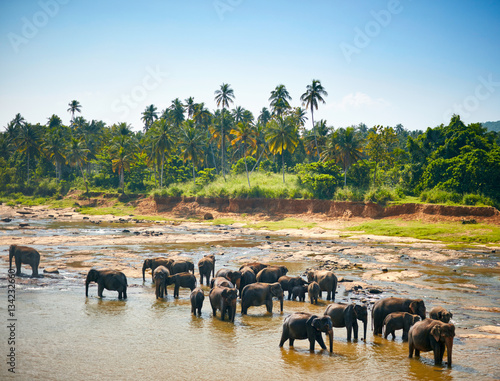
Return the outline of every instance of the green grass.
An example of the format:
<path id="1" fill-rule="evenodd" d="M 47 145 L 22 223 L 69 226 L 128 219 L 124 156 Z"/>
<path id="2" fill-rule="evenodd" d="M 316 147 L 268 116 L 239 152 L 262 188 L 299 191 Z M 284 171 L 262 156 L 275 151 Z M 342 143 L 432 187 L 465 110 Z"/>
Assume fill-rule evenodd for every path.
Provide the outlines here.
<path id="1" fill-rule="evenodd" d="M 80 207 L 77 211 L 82 214 L 91 215 L 104 215 L 108 214 L 116 216 L 126 216 L 133 215 L 135 211 L 135 208 L 131 206 L 127 206 L 121 203 L 117 202 L 113 207 L 92 207 L 84 206 Z"/>
<path id="2" fill-rule="evenodd" d="M 313 228 L 317 226 L 317 223 L 309 222 L 304 222 L 303 220 L 292 218 L 286 218 L 281 220 L 275 221 L 263 221 L 256 223 L 251 223 L 247 224 L 247 227 L 257 229 L 264 229 L 274 231 L 278 230 L 287 229 Z"/>
<path id="3" fill-rule="evenodd" d="M 350 231 L 362 231 L 367 234 L 403 237 L 411 237 L 419 239 L 437 240 L 448 243 L 463 244 L 479 244 L 496 243 L 500 242 L 500 227 L 492 225 L 482 224 L 477 224 L 463 225 L 458 222 L 431 223 L 418 221 L 405 221 L 396 219 L 392 220 L 378 220 L 363 223 L 359 225 L 344 229 Z"/>

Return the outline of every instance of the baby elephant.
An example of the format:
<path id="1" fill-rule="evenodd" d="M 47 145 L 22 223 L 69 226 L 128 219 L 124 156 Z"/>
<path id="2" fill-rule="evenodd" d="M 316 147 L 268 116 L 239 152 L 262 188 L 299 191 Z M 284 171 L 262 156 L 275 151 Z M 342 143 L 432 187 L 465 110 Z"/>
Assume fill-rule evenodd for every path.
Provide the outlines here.
<path id="1" fill-rule="evenodd" d="M 308 285 L 304 285 L 300 286 L 294 286 L 292 289 L 292 299 L 294 302 L 297 298 L 298 296 L 298 300 L 301 302 L 305 302 L 305 294 L 307 293 L 308 289 Z"/>
<path id="2" fill-rule="evenodd" d="M 445 323 L 449 323 L 451 319 L 453 316 L 451 312 L 446 310 L 442 307 L 434 307 L 430 312 L 429 316 L 430 318 L 435 320 L 439 320 Z"/>
<path id="3" fill-rule="evenodd" d="M 383 327 L 385 327 L 384 338 L 387 339 L 388 335 L 392 334 L 393 339 L 395 339 L 395 331 L 400 329 L 404 330 L 402 336 L 403 341 L 408 341 L 408 333 L 410 329 L 416 322 L 420 321 L 420 316 L 411 314 L 406 312 L 393 312 L 386 316 L 383 323 Z"/>
<path id="4" fill-rule="evenodd" d="M 309 297 L 311 304 L 317 304 L 318 300 L 318 298 L 320 295 L 320 287 L 318 283 L 314 281 L 312 281 L 308 286 L 308 291 Z"/>
<path id="5" fill-rule="evenodd" d="M 201 310 L 203 305 L 204 299 L 205 298 L 203 290 L 201 288 L 197 287 L 192 291 L 190 295 L 191 307 L 191 311 L 193 315 L 196 315 L 198 311 L 198 316 L 201 316 Z"/>

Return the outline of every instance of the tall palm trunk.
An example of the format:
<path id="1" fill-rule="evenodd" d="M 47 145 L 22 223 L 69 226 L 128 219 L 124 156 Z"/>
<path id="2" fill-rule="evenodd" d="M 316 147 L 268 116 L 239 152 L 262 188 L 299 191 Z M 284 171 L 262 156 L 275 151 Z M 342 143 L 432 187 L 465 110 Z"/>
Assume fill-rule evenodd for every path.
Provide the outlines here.
<path id="1" fill-rule="evenodd" d="M 195 172 L 195 167 L 193 162 L 192 164 L 193 170 L 192 168 L 193 176 L 193 185 L 195 186 L 196 184 L 195 179 L 196 181 Z"/>
<path id="2" fill-rule="evenodd" d="M 223 107 L 221 117 L 221 169 L 224 179 L 225 180 L 226 180 L 224 166 L 224 114 L 225 110 Z"/>
<path id="3" fill-rule="evenodd" d="M 284 160 L 283 143 L 281 145 L 282 150 L 281 148 L 282 164 L 283 181 L 284 184 L 285 182 L 285 173 Z"/>
<path id="4" fill-rule="evenodd" d="M 29 167 L 30 161 L 29 148 L 27 148 L 27 183 L 29 187 L 30 183 L 30 174 Z"/>
<path id="5" fill-rule="evenodd" d="M 317 154 L 318 162 L 320 159 L 319 151 L 318 147 L 316 131 L 314 122 L 313 109 L 312 102 L 311 105 L 311 117 L 313 126 L 313 130 L 314 134 L 315 143 Z"/>
<path id="6" fill-rule="evenodd" d="M 245 168 L 246 170 L 247 180 L 249 188 L 251 187 L 249 179 L 249 174 L 247 165 L 246 156 L 246 145 L 244 142 L 243 144 L 244 158 Z"/>
<path id="7" fill-rule="evenodd" d="M 164 151 L 162 154 L 161 166 L 160 173 L 160 188 L 164 187 L 163 186 L 163 179 L 164 163 Z"/>

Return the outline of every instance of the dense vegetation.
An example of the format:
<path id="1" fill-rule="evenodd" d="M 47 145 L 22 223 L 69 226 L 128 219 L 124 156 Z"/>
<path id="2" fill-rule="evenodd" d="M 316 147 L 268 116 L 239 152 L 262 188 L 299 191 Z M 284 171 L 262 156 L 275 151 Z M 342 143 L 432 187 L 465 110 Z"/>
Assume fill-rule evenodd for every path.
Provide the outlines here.
<path id="1" fill-rule="evenodd" d="M 89 191 L 117 191 L 127 193 L 150 193 L 156 195 L 193 195 L 239 197 L 315 198 L 345 200 L 367 200 L 383 202 L 414 195 L 424 202 L 454 203 L 472 205 L 500 205 L 500 133 L 488 130 L 479 123 L 465 125 L 456 114 L 449 123 L 421 131 L 408 131 L 402 125 L 368 127 L 363 124 L 336 129 L 323 120 L 313 122 L 314 112 L 327 95 L 320 82 L 315 79 L 301 97 L 302 107 L 292 107 L 290 95 L 284 85 L 279 85 L 271 92 L 269 108 L 264 107 L 257 117 L 241 106 L 231 108 L 235 97 L 230 85 L 224 84 L 214 93 L 218 109 L 212 112 L 192 98 L 172 101 L 171 105 L 161 112 L 152 104 L 142 112 L 143 130 L 135 133 L 127 123 L 117 123 L 109 126 L 98 120 L 88 120 L 81 116 L 82 106 L 75 100 L 69 103 L 70 125 L 66 126 L 58 115 L 51 115 L 46 123 L 29 123 L 18 113 L 0 134 L 0 197 L 17 197 L 22 194 L 38 197 L 60 197 L 73 188 Z M 311 124 L 305 127 L 310 112 Z"/>

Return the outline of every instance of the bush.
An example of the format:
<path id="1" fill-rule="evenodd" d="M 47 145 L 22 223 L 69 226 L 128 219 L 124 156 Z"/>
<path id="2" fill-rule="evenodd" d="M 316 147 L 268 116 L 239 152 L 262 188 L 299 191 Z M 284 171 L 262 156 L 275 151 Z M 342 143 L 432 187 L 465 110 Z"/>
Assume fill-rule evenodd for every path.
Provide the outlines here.
<path id="1" fill-rule="evenodd" d="M 307 164 L 297 164 L 294 169 L 298 176 L 298 183 L 307 190 L 311 192 L 315 198 L 324 199 L 332 199 L 336 189 L 338 187 L 342 184 L 342 175 L 338 166 L 332 161 L 326 162 L 318 162 Z"/>
<path id="2" fill-rule="evenodd" d="M 60 193 L 60 185 L 58 184 L 56 179 L 43 179 L 39 184 L 37 189 L 36 187 L 34 194 L 38 196 L 47 197 L 51 197 L 58 193 Z"/>
<path id="3" fill-rule="evenodd" d="M 207 168 L 204 170 L 198 171 L 196 180 L 196 184 L 201 185 L 205 185 L 215 180 L 216 176 L 216 172 L 215 168 Z"/>
<path id="4" fill-rule="evenodd" d="M 449 203 L 460 204 L 462 200 L 462 196 L 459 194 L 454 192 L 450 192 L 439 188 L 433 188 L 433 189 L 421 192 L 420 197 L 421 202 L 436 203 L 440 203 L 444 204 Z"/>
<path id="5" fill-rule="evenodd" d="M 337 188 L 334 195 L 333 199 L 337 201 L 352 201 L 354 202 L 359 201 L 363 201 L 364 199 L 364 192 L 360 189 L 347 186 L 348 187 Z"/>
<path id="6" fill-rule="evenodd" d="M 377 188 L 373 188 L 369 189 L 364 198 L 365 202 L 375 202 L 381 204 L 385 204 L 389 201 L 398 200 L 398 197 L 395 190 L 385 187 L 379 187 Z"/>
<path id="7" fill-rule="evenodd" d="M 467 205 L 475 206 L 476 205 L 495 206 L 495 202 L 490 198 L 483 195 L 473 194 L 464 194 L 462 200 L 462 204 Z"/>
<path id="8" fill-rule="evenodd" d="M 241 157 L 232 167 L 232 171 L 235 175 L 236 174 L 246 173 L 245 164 L 245 159 Z M 247 156 L 246 159 L 247 167 L 249 172 L 251 171 L 253 167 L 256 163 L 256 159 L 250 156 Z"/>

